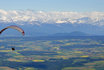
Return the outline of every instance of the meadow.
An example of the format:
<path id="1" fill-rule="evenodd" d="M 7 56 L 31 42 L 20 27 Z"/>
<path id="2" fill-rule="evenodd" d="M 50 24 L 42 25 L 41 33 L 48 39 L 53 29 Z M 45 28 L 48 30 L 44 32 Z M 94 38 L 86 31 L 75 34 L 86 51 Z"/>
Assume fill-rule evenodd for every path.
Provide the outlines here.
<path id="1" fill-rule="evenodd" d="M 76 37 L 0 37 L 0 69 L 5 70 L 104 70 L 104 38 L 103 36 L 89 37 L 91 36 L 86 37 L 85 35 L 84 37 L 78 36 L 80 37 L 74 36 Z M 15 51 L 12 51 L 11 48 L 14 47 L 15 49 Z"/>

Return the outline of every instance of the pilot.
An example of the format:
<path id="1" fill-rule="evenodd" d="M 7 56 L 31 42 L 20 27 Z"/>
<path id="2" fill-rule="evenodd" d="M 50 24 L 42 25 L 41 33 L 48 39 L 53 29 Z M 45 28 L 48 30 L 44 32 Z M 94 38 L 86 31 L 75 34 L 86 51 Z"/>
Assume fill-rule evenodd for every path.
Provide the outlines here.
<path id="1" fill-rule="evenodd" d="M 15 52 L 15 48 L 11 48 L 13 52 L 14 50 Z"/>

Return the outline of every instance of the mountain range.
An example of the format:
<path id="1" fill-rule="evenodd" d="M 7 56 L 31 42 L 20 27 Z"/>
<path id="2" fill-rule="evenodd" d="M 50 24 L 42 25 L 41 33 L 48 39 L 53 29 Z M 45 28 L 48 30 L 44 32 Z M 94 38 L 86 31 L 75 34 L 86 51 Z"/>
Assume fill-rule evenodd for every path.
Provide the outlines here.
<path id="1" fill-rule="evenodd" d="M 77 36 L 78 35 L 79 36 L 83 35 L 81 36 L 85 35 L 83 36 L 94 35 L 98 35 L 102 34 L 98 31 L 100 31 L 100 27 L 95 26 L 86 24 L 81 25 L 75 24 L 74 25 L 70 24 L 59 24 L 61 25 L 53 24 L 41 24 L 41 26 L 35 25 L 29 25 L 31 24 L 23 25 L 19 25 L 15 24 L 18 26 L 22 28 L 25 32 L 25 36 L 44 36 L 57 35 L 55 36 L 60 35 L 58 36 L 63 35 L 67 35 L 72 36 L 70 35 Z M 16 36 L 22 36 L 21 33 L 16 30 L 11 29 L 7 29 L 9 30 L 4 31 L 2 35 L 3 36 L 13 36 L 11 35 Z M 7 26 L 12 25 L 10 24 L 5 24 L 7 25 L 3 24 L 0 24 L 1 25 L 1 29 Z M 97 33 L 99 34 L 96 34 Z"/>
<path id="2" fill-rule="evenodd" d="M 12 25 L 16 25 L 20 27 L 25 31 L 25 35 L 28 36 L 44 36 L 51 35 L 59 33 L 69 33 L 75 31 L 77 31 L 90 34 L 93 35 L 104 35 L 104 12 L 50 12 L 36 11 L 38 12 L 31 10 L 20 10 L 18 11 L 14 10 L 10 11 L 2 10 L 1 8 L 0 13 L 0 30 L 7 26 Z M 12 29 L 9 29 L 5 31 L 2 35 L 2 36 L 6 35 L 4 36 L 10 36 L 14 35 L 18 36 L 22 35 L 17 31 Z"/>
<path id="3" fill-rule="evenodd" d="M 57 33 L 52 36 L 94 36 L 83 32 L 77 31 L 73 31 L 75 32 L 65 33 Z"/>

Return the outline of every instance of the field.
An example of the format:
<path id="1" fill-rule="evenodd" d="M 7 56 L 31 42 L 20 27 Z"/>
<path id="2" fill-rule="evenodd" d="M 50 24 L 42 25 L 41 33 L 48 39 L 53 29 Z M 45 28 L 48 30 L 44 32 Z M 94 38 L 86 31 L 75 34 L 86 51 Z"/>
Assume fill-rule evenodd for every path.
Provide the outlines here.
<path id="1" fill-rule="evenodd" d="M 83 37 L 79 36 L 81 37 L 0 37 L 0 70 L 104 70 L 104 38 L 103 36 L 87 37 Z M 11 49 L 12 47 L 15 48 L 15 51 L 12 51 Z"/>

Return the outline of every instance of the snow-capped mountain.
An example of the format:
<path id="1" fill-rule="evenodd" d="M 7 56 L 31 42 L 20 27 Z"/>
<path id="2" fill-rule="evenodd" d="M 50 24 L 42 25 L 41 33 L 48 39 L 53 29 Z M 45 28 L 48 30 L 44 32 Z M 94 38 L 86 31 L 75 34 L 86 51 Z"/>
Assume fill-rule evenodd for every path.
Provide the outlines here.
<path id="1" fill-rule="evenodd" d="M 1 29 L 9 25 L 17 25 L 24 29 L 26 31 L 27 35 L 33 35 L 33 36 L 37 34 L 38 35 L 40 34 L 41 35 L 43 34 L 44 35 L 56 33 L 68 33 L 74 31 L 79 31 L 95 34 L 99 34 L 99 35 L 103 34 L 104 36 L 104 12 L 50 12 L 36 11 L 38 12 L 31 10 L 7 10 L 9 11 L 3 10 L 1 8 L 0 13 L 0 27 L 1 25 L 0 29 Z M 8 34 L 13 32 L 8 30 Z"/>
<path id="2" fill-rule="evenodd" d="M 8 11 L 4 10 L 0 10 L 0 21 L 3 22 L 9 23 L 10 22 L 14 22 L 21 25 L 23 25 L 25 24 L 21 22 L 28 22 L 28 24 L 34 24 L 41 25 L 37 22 L 44 23 L 52 24 L 54 23 L 58 24 L 65 23 L 73 24 L 75 23 L 82 24 L 86 23 L 84 24 L 100 25 L 104 25 L 104 23 L 101 22 L 104 21 L 104 12 L 48 12 L 38 11 L 38 12 L 31 10 L 24 10 L 26 11 L 22 10 L 19 10 L 15 11 L 17 10 Z M 22 23 L 19 23 L 20 22 Z"/>

